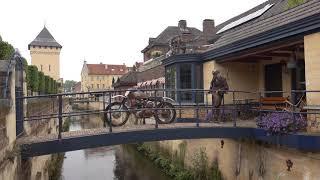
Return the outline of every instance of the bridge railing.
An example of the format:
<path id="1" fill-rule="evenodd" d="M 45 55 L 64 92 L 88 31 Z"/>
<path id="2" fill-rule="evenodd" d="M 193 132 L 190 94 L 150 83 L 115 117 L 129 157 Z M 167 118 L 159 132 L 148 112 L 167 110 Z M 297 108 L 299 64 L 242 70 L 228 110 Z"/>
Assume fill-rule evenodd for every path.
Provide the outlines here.
<path id="1" fill-rule="evenodd" d="M 317 130 L 319 125 L 320 109 L 316 103 L 308 104 L 307 101 L 313 101 L 320 97 L 320 91 L 297 91 L 293 90 L 289 92 L 283 91 L 256 91 L 252 92 L 231 90 L 227 91 L 219 91 L 222 98 L 220 107 L 216 92 L 212 93 L 210 90 L 198 89 L 138 89 L 151 97 L 168 97 L 174 100 L 170 102 L 175 106 L 170 108 L 144 107 L 133 110 L 129 108 L 131 112 L 151 110 L 155 111 L 176 110 L 176 120 L 172 124 L 173 127 L 178 127 L 183 124 L 184 125 L 200 127 L 201 126 L 211 126 L 246 127 L 267 128 L 269 122 L 274 121 L 274 118 L 286 118 L 279 114 L 292 114 L 290 118 L 296 121 L 295 118 L 303 118 L 308 124 L 308 128 L 313 128 Z M 58 139 L 62 138 L 63 126 L 63 118 L 74 116 L 98 115 L 102 115 L 102 118 L 109 117 L 103 121 L 105 125 L 112 124 L 112 113 L 129 112 L 122 109 L 114 110 L 105 110 L 113 101 L 121 101 L 121 98 L 112 98 L 117 95 L 124 95 L 126 91 L 138 91 L 136 90 L 110 90 L 106 91 L 85 92 L 77 93 L 67 93 L 22 97 L 18 97 L 21 101 L 25 101 L 28 107 L 26 114 L 23 119 L 24 123 L 35 124 L 44 124 L 49 121 L 54 121 L 57 126 Z M 154 126 L 154 128 L 160 128 L 167 125 L 160 124 L 152 118 L 142 118 L 143 124 L 135 124 L 131 126 L 147 127 Z M 70 104 L 81 104 L 89 109 L 78 109 L 66 110 L 66 106 Z M 109 126 L 108 131 L 113 133 L 113 127 Z M 214 123 L 215 118 L 221 123 Z M 31 102 L 37 102 L 39 105 Z M 270 113 L 274 115 L 269 117 Z"/>

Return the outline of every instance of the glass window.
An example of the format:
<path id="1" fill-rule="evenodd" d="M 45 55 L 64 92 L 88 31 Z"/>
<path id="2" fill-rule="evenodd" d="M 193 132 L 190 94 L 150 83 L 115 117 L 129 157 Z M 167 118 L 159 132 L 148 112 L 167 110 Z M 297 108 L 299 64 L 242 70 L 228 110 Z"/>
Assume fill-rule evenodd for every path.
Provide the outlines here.
<path id="1" fill-rule="evenodd" d="M 92 83 L 91 86 L 92 90 L 94 87 L 94 85 Z"/>
<path id="2" fill-rule="evenodd" d="M 180 67 L 180 89 L 192 89 L 192 64 L 181 64 Z M 181 96 L 180 97 L 182 102 L 188 101 L 192 101 L 192 92 L 190 91 L 186 92 L 181 92 Z"/>
<path id="3" fill-rule="evenodd" d="M 203 77 L 202 64 L 197 64 L 195 67 L 195 88 L 198 89 L 203 89 Z M 197 92 L 196 95 L 196 102 L 203 102 L 204 98 L 204 92 Z"/>
<path id="4" fill-rule="evenodd" d="M 101 88 L 100 87 L 99 83 L 98 85 L 97 83 L 97 89 Z"/>
<path id="5" fill-rule="evenodd" d="M 51 65 L 49 65 L 49 71 L 51 71 Z"/>
<path id="6" fill-rule="evenodd" d="M 171 66 L 171 67 L 166 68 L 166 74 L 165 72 L 166 79 L 165 83 L 166 89 L 176 89 L 176 68 L 175 66 Z M 166 96 L 171 98 L 174 99 L 175 99 L 175 92 L 166 92 Z"/>

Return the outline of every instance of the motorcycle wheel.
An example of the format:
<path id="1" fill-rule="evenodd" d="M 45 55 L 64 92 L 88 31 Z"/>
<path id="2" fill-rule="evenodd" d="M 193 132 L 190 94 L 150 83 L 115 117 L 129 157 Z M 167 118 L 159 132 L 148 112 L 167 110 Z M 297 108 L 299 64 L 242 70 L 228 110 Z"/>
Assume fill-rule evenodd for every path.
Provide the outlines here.
<path id="1" fill-rule="evenodd" d="M 165 102 L 161 102 L 163 103 L 158 104 L 157 108 L 167 108 L 169 109 L 165 109 L 155 110 L 154 117 L 156 121 L 160 124 L 167 124 L 171 123 L 175 120 L 176 116 L 176 110 L 173 108 L 175 108 L 171 103 Z"/>
<path id="2" fill-rule="evenodd" d="M 129 117 L 129 114 L 128 109 L 125 105 L 120 102 L 113 102 L 106 107 L 104 115 L 104 120 L 109 126 L 110 124 L 110 115 L 111 117 L 111 125 L 115 127 L 121 126 L 125 124 L 127 121 Z M 121 112 L 111 112 L 114 111 L 118 111 L 116 110 L 120 111 L 121 109 Z"/>

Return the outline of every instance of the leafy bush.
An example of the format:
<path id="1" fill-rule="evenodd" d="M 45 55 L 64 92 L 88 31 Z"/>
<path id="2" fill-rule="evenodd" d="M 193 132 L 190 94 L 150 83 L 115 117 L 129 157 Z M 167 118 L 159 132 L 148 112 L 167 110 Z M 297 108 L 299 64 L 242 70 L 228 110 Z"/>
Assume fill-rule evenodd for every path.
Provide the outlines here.
<path id="1" fill-rule="evenodd" d="M 193 173 L 194 179 L 199 180 L 207 180 L 208 178 L 208 169 L 209 171 L 208 163 L 208 159 L 205 148 L 202 148 L 202 147 L 197 151 L 196 151 L 192 160 Z"/>
<path id="2" fill-rule="evenodd" d="M 33 65 L 29 66 L 28 65 L 27 72 L 27 85 L 28 89 L 34 92 L 36 92 L 40 89 L 38 88 L 39 86 L 39 75 L 37 67 Z"/>
<path id="3" fill-rule="evenodd" d="M 258 117 L 257 126 L 266 130 L 269 134 L 274 135 L 278 135 L 291 133 L 295 133 L 299 131 L 304 130 L 307 126 L 307 122 L 305 118 L 298 114 L 288 113 L 290 112 L 286 112 L 280 113 L 282 112 L 278 112 L 274 113 L 268 114 L 262 117 L 261 120 Z"/>
<path id="4" fill-rule="evenodd" d="M 12 45 L 7 42 L 5 42 L 1 40 L 0 41 L 0 60 L 9 60 L 12 56 L 13 55 L 15 50 L 14 49 Z"/>
<path id="5" fill-rule="evenodd" d="M 45 77 L 43 72 L 38 72 L 39 83 L 38 81 L 39 85 L 38 86 L 39 89 L 37 90 L 42 94 L 46 93 L 45 92 Z"/>
<path id="6" fill-rule="evenodd" d="M 44 75 L 44 81 L 45 79 L 44 83 L 45 81 L 44 85 L 45 83 L 45 89 L 44 93 L 47 94 L 49 94 L 50 90 L 50 84 L 49 80 L 50 82 L 50 77 L 46 75 Z"/>

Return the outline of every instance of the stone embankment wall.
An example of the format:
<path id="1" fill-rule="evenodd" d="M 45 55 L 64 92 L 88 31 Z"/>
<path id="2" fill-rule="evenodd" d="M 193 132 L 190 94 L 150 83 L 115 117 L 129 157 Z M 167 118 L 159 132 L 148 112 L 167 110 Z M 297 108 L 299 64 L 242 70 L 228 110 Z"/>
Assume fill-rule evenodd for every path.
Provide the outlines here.
<path id="1" fill-rule="evenodd" d="M 27 180 L 29 179 L 34 180 L 44 180 L 49 179 L 48 174 L 48 166 L 52 156 L 43 156 L 32 158 L 25 160 L 21 159 L 18 145 L 16 143 L 16 111 L 15 100 L 16 102 L 15 91 L 17 82 L 16 77 L 16 73 L 14 63 L 9 70 L 8 86 L 5 84 L 7 76 L 9 61 L 0 61 L 0 180 L 18 180 L 22 179 Z M 57 106 L 54 107 L 53 99 L 40 99 L 36 100 L 25 100 L 24 105 L 25 116 L 47 114 L 53 113 L 57 112 Z M 24 122 L 24 135 L 34 135 L 39 136 L 45 134 L 56 133 L 58 124 L 56 119 L 47 120 Z M 68 112 L 69 108 L 67 101 L 64 104 L 64 112 Z M 7 89 L 8 94 L 4 97 L 3 92 Z M 24 83 L 24 92 L 26 95 L 26 83 Z"/>
<path id="2" fill-rule="evenodd" d="M 35 179 L 36 180 L 45 180 L 49 179 L 49 167 L 52 159 L 52 155 L 46 155 L 34 157 L 22 162 L 23 166 L 24 166 L 24 170 L 23 174 L 27 174 L 26 177 L 30 177 L 31 180 Z M 43 120 L 39 121 L 35 121 L 25 122 L 24 125 L 26 134 L 30 136 L 39 136 L 49 134 L 58 134 L 58 118 L 53 118 L 51 119 Z M 52 99 L 44 98 L 46 99 L 38 99 L 28 100 L 27 107 L 27 116 L 33 116 L 49 114 L 58 114 L 58 103 L 56 98 Z M 71 107 L 69 105 L 67 99 L 63 103 L 63 112 L 69 112 Z"/>
<path id="3" fill-rule="evenodd" d="M 0 121 L 0 180 L 14 180 L 18 179 L 17 175 L 19 160 L 20 159 L 16 157 L 19 153 L 15 144 L 16 136 L 16 131 L 15 108 L 14 104 L 15 100 L 15 69 L 14 67 L 10 69 L 10 75 L 8 79 L 8 89 L 6 98 L 3 94 L 5 90 L 5 85 L 7 69 L 9 62 L 7 61 L 0 61 Z"/>
<path id="4" fill-rule="evenodd" d="M 258 144 L 255 142 L 241 141 L 237 141 L 229 139 L 200 139 L 198 140 L 183 140 L 165 141 L 159 142 L 159 147 L 166 150 L 168 152 L 174 157 L 182 157 L 183 161 L 186 166 L 193 166 L 193 160 L 195 157 L 195 153 L 202 149 L 205 151 L 208 158 L 208 165 L 215 163 L 217 164 L 225 180 L 258 180 L 281 179 L 299 180 L 306 179 L 314 180 L 319 179 L 320 173 L 318 170 L 320 167 L 320 153 L 302 152 L 294 150 L 275 147 L 268 145 Z M 286 160 L 290 160 L 293 164 L 292 168 L 288 172 Z M 221 144 L 221 140 L 223 140 L 224 144 L 222 148 Z"/>

